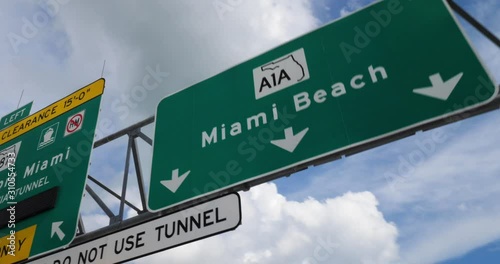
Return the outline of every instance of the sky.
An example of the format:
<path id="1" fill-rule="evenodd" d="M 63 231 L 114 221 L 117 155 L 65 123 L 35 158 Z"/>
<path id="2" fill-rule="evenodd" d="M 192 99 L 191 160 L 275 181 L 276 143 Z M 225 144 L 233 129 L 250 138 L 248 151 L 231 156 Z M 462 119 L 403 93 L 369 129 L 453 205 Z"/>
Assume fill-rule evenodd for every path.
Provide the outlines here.
<path id="1" fill-rule="evenodd" d="M 310 168 L 287 177 L 259 185 L 241 193 L 243 221 L 236 230 L 139 259 L 132 263 L 360 263 L 497 263 L 500 258 L 500 162 L 500 112 L 498 110 L 431 130 L 338 160 Z M 3 1 L 0 10 L 0 89 L 0 117 L 16 109 L 21 95 L 20 105 L 33 101 L 32 113 L 103 76 L 107 80 L 98 124 L 97 139 L 103 137 L 154 115 L 156 106 L 163 97 L 204 80 L 225 70 L 370 4 L 371 0 L 225 0 L 143 1 L 51 0 L 33 1 Z M 117 191 L 121 189 L 127 139 L 122 138 L 95 150 L 92 159 L 91 174 Z M 500 53 L 498 48 L 459 17 L 461 25 L 498 85 L 500 81 Z M 456 0 L 459 4 L 496 35 L 500 36 L 500 3 L 495 0 L 466 1 Z M 109 219 L 87 195 L 83 200 L 81 211 L 87 230 L 94 230 L 107 225 Z M 148 187 L 152 150 L 146 143 L 139 142 L 142 167 Z M 156 88 L 139 95 L 142 79 L 152 71 L 160 72 Z M 140 205 L 135 181 L 132 175 L 126 198 Z M 95 187 L 96 191 L 117 211 L 119 202 Z M 143 131 L 153 139 L 153 125 L 148 125 Z M 410 158 L 420 152 L 422 158 L 416 163 Z M 128 208 L 126 217 L 134 217 L 134 212 Z"/>

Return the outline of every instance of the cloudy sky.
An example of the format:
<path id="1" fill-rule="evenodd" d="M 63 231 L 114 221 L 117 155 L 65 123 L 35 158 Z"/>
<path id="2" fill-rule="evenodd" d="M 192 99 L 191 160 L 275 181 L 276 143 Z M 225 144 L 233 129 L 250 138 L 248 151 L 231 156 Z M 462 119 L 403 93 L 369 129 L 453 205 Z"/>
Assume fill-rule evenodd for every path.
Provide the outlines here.
<path id="1" fill-rule="evenodd" d="M 140 259 L 134 263 L 442 263 L 497 263 L 500 258 L 500 137 L 500 114 L 499 110 L 429 131 L 336 161 L 302 171 L 291 176 L 258 186 L 242 194 L 243 223 L 237 230 Z M 105 61 L 104 75 L 106 86 L 97 134 L 101 137 L 124 128 L 153 115 L 157 104 L 166 95 L 185 88 L 354 11 L 372 2 L 368 0 L 218 0 L 149 1 L 44 0 L 40 1 L 3 1 L 0 10 L 0 91 L 0 116 L 16 109 L 22 92 L 21 105 L 33 101 L 34 112 L 99 78 Z M 127 140 L 121 139 L 94 151 L 91 174 L 119 191 Z M 500 79 L 500 54 L 499 49 L 462 20 L 458 19 L 498 85 Z M 497 0 L 456 1 L 495 34 L 500 36 L 500 4 Z M 108 220 L 96 204 L 86 197 L 83 203 L 82 212 L 88 231 L 107 225 Z M 140 141 L 140 151 L 147 186 L 152 149 Z M 158 87 L 144 93 L 140 91 L 143 78 L 152 71 L 161 72 L 157 77 Z M 135 181 L 131 180 L 127 198 L 139 204 Z M 424 153 L 424 158 L 415 163 L 407 163 L 414 152 Z M 119 203 L 99 191 L 115 211 Z M 433 146 L 428 152 L 421 149 L 423 142 L 432 142 Z M 143 130 L 152 137 L 154 128 L 151 124 Z M 433 140 L 438 133 L 443 140 Z M 321 257 L 314 253 L 322 250 Z"/>

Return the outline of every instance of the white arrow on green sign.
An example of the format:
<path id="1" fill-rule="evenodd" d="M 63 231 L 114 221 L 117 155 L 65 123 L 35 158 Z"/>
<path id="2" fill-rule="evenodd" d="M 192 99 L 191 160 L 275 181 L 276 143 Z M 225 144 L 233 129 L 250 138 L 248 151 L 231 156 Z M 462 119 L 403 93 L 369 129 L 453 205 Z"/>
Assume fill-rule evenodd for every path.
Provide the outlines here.
<path id="1" fill-rule="evenodd" d="M 389 0 L 377 2 L 358 12 L 323 27 L 195 85 L 165 98 L 159 104 L 157 110 L 151 180 L 148 203 L 150 210 L 155 211 L 181 204 L 185 202 L 271 175 L 275 176 L 287 169 L 408 130 L 488 103 L 498 94 L 498 90 L 463 34 L 446 2 L 442 0 Z"/>

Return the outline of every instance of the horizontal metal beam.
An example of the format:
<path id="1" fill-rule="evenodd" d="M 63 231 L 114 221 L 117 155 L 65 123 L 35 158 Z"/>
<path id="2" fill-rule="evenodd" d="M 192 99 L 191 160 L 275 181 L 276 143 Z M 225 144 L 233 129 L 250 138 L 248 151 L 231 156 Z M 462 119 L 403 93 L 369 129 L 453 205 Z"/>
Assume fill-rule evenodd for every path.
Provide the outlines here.
<path id="1" fill-rule="evenodd" d="M 139 131 L 139 129 L 154 122 L 155 118 L 156 117 L 152 116 L 139 122 L 133 125 L 123 129 L 99 140 L 94 143 L 94 148 L 96 148 L 105 144 L 113 140 L 121 137 L 125 135 L 131 134 L 131 132 L 135 131 Z M 133 135 L 136 136 L 138 135 Z"/>
<path id="2" fill-rule="evenodd" d="M 451 8 L 456 12 L 468 22 L 480 32 L 491 41 L 498 47 L 500 47 L 500 40 L 491 32 L 479 22 L 468 13 L 456 3 L 452 0 L 448 0 L 448 4 L 449 3 Z"/>

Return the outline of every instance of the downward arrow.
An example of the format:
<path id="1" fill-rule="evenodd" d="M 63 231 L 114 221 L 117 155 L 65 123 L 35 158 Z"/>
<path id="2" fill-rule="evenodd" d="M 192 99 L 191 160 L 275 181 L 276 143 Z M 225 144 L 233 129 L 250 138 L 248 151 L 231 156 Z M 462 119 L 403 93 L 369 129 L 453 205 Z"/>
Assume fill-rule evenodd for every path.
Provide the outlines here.
<path id="1" fill-rule="evenodd" d="M 427 87 L 415 89 L 412 92 L 446 101 L 460 80 L 463 75 L 463 71 L 445 82 L 443 82 L 441 75 L 438 73 L 430 76 L 429 78 L 431 82 L 432 86 L 431 87 Z"/>
<path id="2" fill-rule="evenodd" d="M 51 234 L 51 238 L 56 234 L 61 242 L 65 236 L 65 235 L 60 228 L 61 224 L 63 224 L 63 221 L 58 221 L 60 222 L 54 222 L 52 223 Z"/>
<path id="3" fill-rule="evenodd" d="M 293 153 L 295 149 L 298 145 L 307 132 L 308 132 L 309 128 L 307 128 L 303 130 L 295 135 L 293 133 L 293 129 L 294 128 L 290 127 L 284 130 L 285 135 L 285 139 L 276 140 L 272 140 L 271 143 L 281 148 L 290 152 L 291 153 Z"/>
<path id="4" fill-rule="evenodd" d="M 167 180 L 161 181 L 161 184 L 165 186 L 167 188 L 174 194 L 183 182 L 190 172 L 191 171 L 188 171 L 180 176 L 179 175 L 179 169 L 176 169 L 172 171 L 172 180 Z"/>

